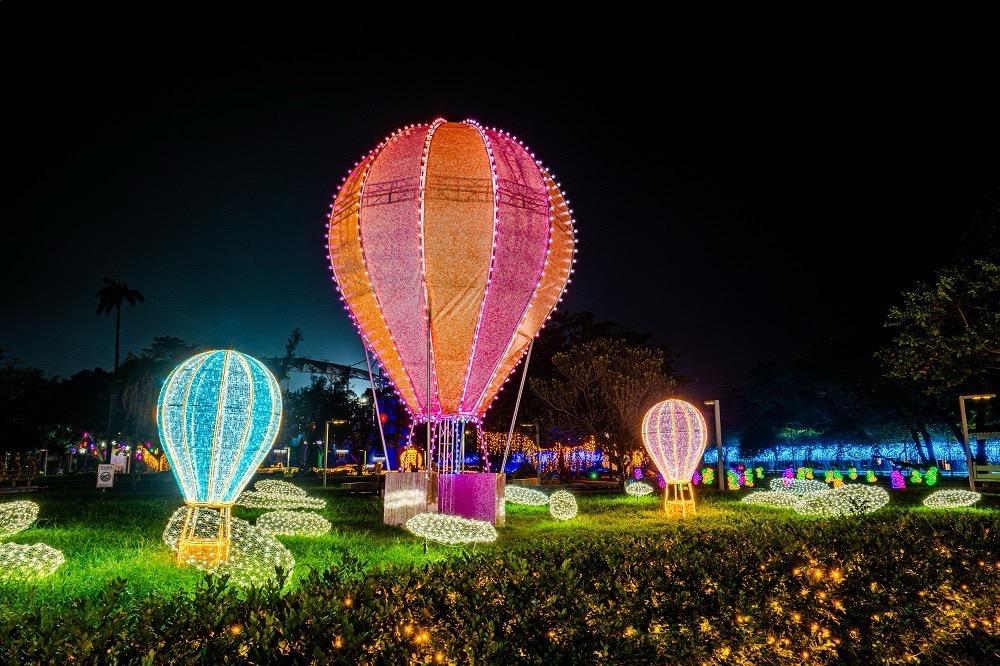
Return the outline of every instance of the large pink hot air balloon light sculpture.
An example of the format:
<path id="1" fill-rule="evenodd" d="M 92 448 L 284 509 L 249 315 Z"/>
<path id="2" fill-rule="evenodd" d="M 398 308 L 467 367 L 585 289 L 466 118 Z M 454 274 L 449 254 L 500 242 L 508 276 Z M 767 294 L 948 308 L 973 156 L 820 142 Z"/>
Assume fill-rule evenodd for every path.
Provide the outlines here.
<path id="1" fill-rule="evenodd" d="M 328 230 L 329 259 L 340 296 L 363 341 L 385 371 L 415 424 L 427 424 L 428 462 L 439 476 L 440 510 L 480 518 L 477 508 L 442 505 L 464 494 L 459 485 L 503 482 L 459 474 L 464 470 L 466 424 L 478 425 L 498 392 L 560 300 L 572 272 L 575 249 L 573 220 L 567 202 L 555 179 L 513 135 L 470 121 L 448 122 L 440 119 L 428 124 L 411 125 L 392 134 L 361 159 L 348 174 L 331 207 Z"/>
<path id="2" fill-rule="evenodd" d="M 642 436 L 645 448 L 665 481 L 664 508 L 679 507 L 682 516 L 686 516 L 689 504 L 693 513 L 695 509 L 693 491 L 691 483 L 692 476 L 700 462 L 707 443 L 707 427 L 703 415 L 696 407 L 682 400 L 670 399 L 653 406 L 645 415 L 642 425 Z"/>

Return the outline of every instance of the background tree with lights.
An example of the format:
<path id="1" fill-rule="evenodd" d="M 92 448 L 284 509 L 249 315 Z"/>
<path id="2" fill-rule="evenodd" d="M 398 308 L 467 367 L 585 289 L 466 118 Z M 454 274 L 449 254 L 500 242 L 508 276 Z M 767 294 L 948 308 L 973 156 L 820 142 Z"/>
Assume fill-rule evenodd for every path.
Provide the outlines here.
<path id="1" fill-rule="evenodd" d="M 547 421 L 563 436 L 580 438 L 594 434 L 598 444 L 615 464 L 623 480 L 631 466 L 632 453 L 643 448 L 640 431 L 641 419 L 651 405 L 671 394 L 678 385 L 678 378 L 672 375 L 663 350 L 631 344 L 619 339 L 599 338 L 577 344 L 550 357 L 554 371 L 552 379 L 531 379 L 531 388 L 544 406 Z"/>

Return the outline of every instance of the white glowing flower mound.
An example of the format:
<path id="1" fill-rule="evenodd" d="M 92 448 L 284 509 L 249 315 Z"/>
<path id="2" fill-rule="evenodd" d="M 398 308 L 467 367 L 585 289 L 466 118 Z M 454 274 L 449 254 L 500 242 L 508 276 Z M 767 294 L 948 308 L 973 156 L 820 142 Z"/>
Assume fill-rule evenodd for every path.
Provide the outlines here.
<path id="1" fill-rule="evenodd" d="M 38 504 L 25 500 L 17 500 L 19 501 L 0 504 L 0 539 L 5 539 L 27 529 L 38 519 Z"/>
<path id="2" fill-rule="evenodd" d="M 930 508 L 956 508 L 972 506 L 981 500 L 982 496 L 980 493 L 966 490 L 939 490 L 930 494 L 923 500 L 923 504 Z"/>
<path id="3" fill-rule="evenodd" d="M 769 485 L 772 491 L 789 493 L 797 495 L 805 495 L 812 492 L 828 490 L 829 486 L 825 483 L 817 480 L 777 478 L 771 480 Z"/>
<path id="4" fill-rule="evenodd" d="M 544 493 L 538 490 L 517 486 L 507 486 L 505 489 L 505 501 L 514 504 L 536 506 L 542 506 L 549 504 L 549 497 Z"/>
<path id="5" fill-rule="evenodd" d="M 321 516 L 315 513 L 302 511 L 290 511 L 281 510 L 265 513 L 256 520 L 256 527 L 272 535 L 305 536 L 319 536 L 329 533 L 331 528 L 331 523 Z"/>
<path id="6" fill-rule="evenodd" d="M 294 568 L 295 560 L 291 553 L 270 534 L 238 518 L 231 518 L 231 541 L 229 559 L 215 567 L 206 567 L 200 562 L 193 559 L 185 563 L 209 573 L 219 575 L 229 575 L 231 581 L 239 585 L 259 585 L 276 578 L 276 567 L 288 572 Z M 211 539 L 218 534 L 220 518 L 218 511 L 207 508 L 199 508 L 194 536 Z M 178 537 L 183 526 L 186 508 L 181 506 L 171 517 L 163 534 L 163 541 L 176 553 Z"/>
<path id="7" fill-rule="evenodd" d="M 0 504 L 0 539 L 5 539 L 26 529 L 38 518 L 39 507 L 36 503 L 22 500 Z"/>
<path id="8" fill-rule="evenodd" d="M 28 580 L 46 577 L 52 574 L 66 561 L 62 552 L 45 544 L 26 545 L 10 543 L 2 543 L 0 547 L 0 582 Z"/>
<path id="9" fill-rule="evenodd" d="M 561 521 L 572 519 L 578 514 L 578 507 L 575 497 L 570 493 L 561 489 L 552 494 L 549 501 L 550 513 L 554 519 Z"/>
<path id="10" fill-rule="evenodd" d="M 880 509 L 888 503 L 890 499 L 888 492 L 883 488 L 858 484 L 847 484 L 842 487 L 814 492 L 803 496 L 795 507 L 800 514 L 813 516 L 830 517 L 850 515 L 858 515 L 872 513 Z"/>
<path id="11" fill-rule="evenodd" d="M 474 520 L 446 514 L 422 513 L 409 518 L 404 524 L 405 529 L 414 534 L 427 540 L 447 545 L 454 546 L 475 543 L 486 543 L 494 541 L 497 537 L 497 533 L 493 525 L 486 521 Z"/>
<path id="12" fill-rule="evenodd" d="M 244 491 L 235 504 L 245 507 L 277 510 L 282 509 L 321 509 L 325 507 L 325 500 L 308 497 L 305 491 L 288 482 L 267 479 L 256 482 L 253 491 Z"/>
<path id="13" fill-rule="evenodd" d="M 276 495 L 286 495 L 302 497 L 306 497 L 306 491 L 288 482 L 270 479 L 257 481 L 254 485 L 254 490 L 261 493 Z"/>
<path id="14" fill-rule="evenodd" d="M 625 487 L 625 492 L 632 497 L 640 497 L 652 494 L 654 491 L 653 487 L 646 483 L 639 481 L 628 483 Z"/>
<path id="15" fill-rule="evenodd" d="M 756 491 L 745 495 L 740 501 L 747 504 L 784 508 L 795 508 L 800 502 L 803 497 L 789 492 L 771 491 Z"/>

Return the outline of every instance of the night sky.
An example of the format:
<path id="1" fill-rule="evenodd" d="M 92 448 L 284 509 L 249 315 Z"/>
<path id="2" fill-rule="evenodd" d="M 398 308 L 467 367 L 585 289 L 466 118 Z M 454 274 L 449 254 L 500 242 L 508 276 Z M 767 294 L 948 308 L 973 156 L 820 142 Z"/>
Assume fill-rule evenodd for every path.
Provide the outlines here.
<path id="1" fill-rule="evenodd" d="M 261 355 L 278 355 L 291 328 L 303 329 L 302 354 L 351 364 L 362 359 L 361 345 L 337 300 L 325 258 L 324 215 L 345 170 L 389 132 L 407 123 L 469 118 L 516 133 L 553 170 L 571 200 L 578 223 L 580 254 L 565 308 L 590 310 L 670 342 L 703 395 L 724 381 L 739 384 L 757 361 L 786 357 L 818 337 L 876 323 L 900 289 L 944 261 L 982 196 L 1000 184 L 999 135 L 990 77 L 984 78 L 957 54 L 909 53 L 905 45 L 873 49 L 840 39 L 756 48 L 753 44 L 666 49 L 654 37 L 625 33 L 528 48 L 526 35 L 502 32 L 449 41 L 362 37 L 381 28 L 342 17 L 333 24 L 310 16 L 293 25 L 267 19 L 268 28 L 182 29 L 135 29 L 54 27 L 3 2 L 0 40 L 3 58 L 3 244 L 0 347 L 49 373 L 64 375 L 113 362 L 113 317 L 96 316 L 94 293 L 105 275 L 142 290 L 147 302 L 123 313 L 123 350 L 139 350 L 160 334 Z"/>

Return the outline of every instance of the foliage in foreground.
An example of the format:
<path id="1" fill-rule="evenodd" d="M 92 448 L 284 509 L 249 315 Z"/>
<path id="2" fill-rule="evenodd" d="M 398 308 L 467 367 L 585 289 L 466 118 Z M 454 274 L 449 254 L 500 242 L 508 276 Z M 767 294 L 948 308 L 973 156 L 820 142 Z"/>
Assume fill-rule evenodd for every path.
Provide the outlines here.
<path id="1" fill-rule="evenodd" d="M 321 574 L 313 573 L 288 593 L 273 585 L 242 593 L 208 581 L 195 592 L 138 601 L 117 581 L 100 598 L 45 608 L 0 623 L 0 657 L 11 662 L 274 662 L 406 663 L 410 661 L 488 663 L 646 662 L 775 663 L 902 663 L 913 659 L 938 663 L 981 663 L 997 659 L 1000 649 L 999 518 L 991 513 L 965 511 L 950 513 L 894 513 L 828 521 L 760 522 L 708 530 L 686 525 L 671 534 L 607 535 L 569 538 L 556 546 L 540 543 L 453 558 L 418 569 L 367 570 L 354 560 Z"/>

